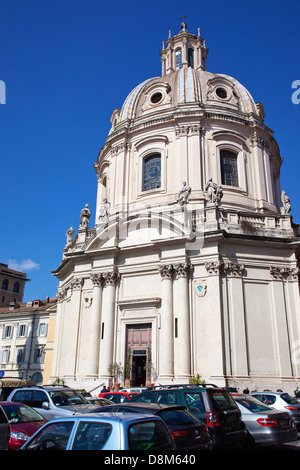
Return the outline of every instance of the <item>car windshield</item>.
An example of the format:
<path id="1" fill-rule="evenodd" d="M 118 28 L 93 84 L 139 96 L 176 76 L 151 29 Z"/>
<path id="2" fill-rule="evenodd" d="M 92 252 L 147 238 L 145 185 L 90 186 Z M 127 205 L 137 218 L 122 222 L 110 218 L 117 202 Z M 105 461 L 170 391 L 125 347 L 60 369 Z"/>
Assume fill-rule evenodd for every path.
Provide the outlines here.
<path id="1" fill-rule="evenodd" d="M 131 450 L 172 450 L 173 448 L 172 441 L 170 436 L 163 424 L 163 422 L 157 421 L 150 421 L 148 422 L 136 423 L 131 425 L 128 430 L 129 448 Z"/>
<path id="2" fill-rule="evenodd" d="M 284 393 L 280 395 L 281 397 L 286 403 L 291 404 L 298 404 L 298 400 L 295 398 L 294 398 L 287 393 Z"/>
<path id="3" fill-rule="evenodd" d="M 88 402 L 80 393 L 75 390 L 65 389 L 67 390 L 63 390 L 49 391 L 49 394 L 55 406 L 68 406 L 75 405 L 88 404 Z"/>
<path id="4" fill-rule="evenodd" d="M 236 397 L 236 401 L 245 408 L 252 412 L 259 412 L 268 411 L 273 408 L 270 408 L 272 407 L 266 405 L 257 399 L 253 397 L 249 396 L 245 397 Z"/>
<path id="5" fill-rule="evenodd" d="M 12 404 L 9 405 L 4 405 L 4 410 L 10 423 L 10 424 L 21 423 L 31 422 L 36 421 L 41 421 L 45 419 L 37 412 L 33 409 L 24 405 Z"/>
<path id="6" fill-rule="evenodd" d="M 228 393 L 228 392 L 222 390 L 220 391 L 212 391 L 212 398 L 214 402 L 216 410 L 219 411 L 233 410 L 237 408 L 237 407 L 233 399 Z"/>

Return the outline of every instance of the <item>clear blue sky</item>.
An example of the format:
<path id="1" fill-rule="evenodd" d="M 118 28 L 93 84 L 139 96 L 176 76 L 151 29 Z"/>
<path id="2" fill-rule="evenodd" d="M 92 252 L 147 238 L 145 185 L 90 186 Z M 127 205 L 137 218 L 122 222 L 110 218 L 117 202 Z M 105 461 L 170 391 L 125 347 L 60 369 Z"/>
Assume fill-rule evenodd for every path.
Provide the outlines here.
<path id="1" fill-rule="evenodd" d="M 300 0 L 209 1 L 187 0 L 158 1 L 50 0 L 0 0 L 0 79 L 6 84 L 6 104 L 0 106 L 1 205 L 0 262 L 7 263 L 13 259 L 13 265 L 22 267 L 32 281 L 26 285 L 24 301 L 56 295 L 58 280 L 49 273 L 60 264 L 67 229 L 71 226 L 78 228 L 80 211 L 88 202 L 92 213 L 90 226 L 94 223 L 96 193 L 96 175 L 93 165 L 110 129 L 110 117 L 114 108 L 121 107 L 128 93 L 144 80 L 161 74 L 160 50 L 170 28 L 173 36 L 180 31 L 180 17 L 185 14 L 189 32 L 196 34 L 199 27 L 209 49 L 208 71 L 232 75 L 250 91 L 255 100 L 263 102 L 266 114 L 265 123 L 273 130 L 284 160 L 282 167 L 281 182 L 291 200 L 294 223 L 300 223 L 300 162 L 300 106 L 292 103 L 292 82 L 300 79 Z"/>

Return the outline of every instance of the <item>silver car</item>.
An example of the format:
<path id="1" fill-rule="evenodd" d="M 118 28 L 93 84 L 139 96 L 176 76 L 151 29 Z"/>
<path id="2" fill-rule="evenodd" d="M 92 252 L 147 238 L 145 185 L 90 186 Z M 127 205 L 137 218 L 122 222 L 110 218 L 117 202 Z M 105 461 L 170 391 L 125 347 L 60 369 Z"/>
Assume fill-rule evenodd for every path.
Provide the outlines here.
<path id="1" fill-rule="evenodd" d="M 174 450 L 174 444 L 170 434 L 162 419 L 156 416 L 150 415 L 120 414 L 113 413 L 102 416 L 100 414 L 76 415 L 72 417 L 57 419 L 48 422 L 23 445 L 21 450 L 149 450 L 159 451 Z"/>
<path id="2" fill-rule="evenodd" d="M 247 447 L 260 446 L 272 446 L 297 440 L 297 430 L 294 422 L 289 413 L 277 410 L 274 409 L 264 404 L 253 396 L 245 394 L 232 394 L 242 414 L 242 419 L 246 426 L 248 433 Z"/>
<path id="3" fill-rule="evenodd" d="M 280 392 L 265 391 L 263 392 L 252 392 L 250 395 L 255 397 L 262 402 L 267 405 L 277 410 L 288 412 L 293 419 L 298 429 L 300 426 L 300 405 L 297 399 L 289 395 L 288 393 Z"/>

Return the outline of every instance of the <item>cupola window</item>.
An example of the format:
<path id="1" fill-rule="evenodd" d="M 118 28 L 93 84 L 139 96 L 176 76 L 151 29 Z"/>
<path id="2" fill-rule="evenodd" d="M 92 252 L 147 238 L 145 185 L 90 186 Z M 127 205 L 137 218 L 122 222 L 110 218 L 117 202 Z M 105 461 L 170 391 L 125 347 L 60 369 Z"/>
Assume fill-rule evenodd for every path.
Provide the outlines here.
<path id="1" fill-rule="evenodd" d="M 182 68 L 182 52 L 181 48 L 178 48 L 175 52 L 175 58 L 176 66 L 176 70 L 178 70 Z"/>
<path id="2" fill-rule="evenodd" d="M 188 66 L 194 68 L 194 50 L 191 48 L 189 48 L 188 51 Z"/>
<path id="3" fill-rule="evenodd" d="M 222 184 L 225 185 L 239 187 L 238 175 L 237 154 L 234 153 L 228 150 L 221 150 L 220 152 L 221 162 L 221 166 Z"/>
<path id="4" fill-rule="evenodd" d="M 216 93 L 218 97 L 222 99 L 226 99 L 227 97 L 227 92 L 225 88 L 219 87 L 216 89 Z"/>
<path id="5" fill-rule="evenodd" d="M 143 190 L 145 191 L 162 187 L 161 186 L 161 154 L 155 154 L 148 157 L 144 159 L 144 167 Z"/>

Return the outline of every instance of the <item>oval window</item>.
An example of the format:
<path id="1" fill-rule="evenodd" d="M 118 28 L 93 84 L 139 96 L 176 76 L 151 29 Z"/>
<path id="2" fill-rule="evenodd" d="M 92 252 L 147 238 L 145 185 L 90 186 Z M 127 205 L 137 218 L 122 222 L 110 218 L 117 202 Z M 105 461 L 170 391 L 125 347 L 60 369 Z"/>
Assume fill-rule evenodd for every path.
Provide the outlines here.
<path id="1" fill-rule="evenodd" d="M 218 97 L 223 99 L 227 98 L 227 93 L 226 89 L 219 87 L 216 89 L 216 93 Z"/>
<path id="2" fill-rule="evenodd" d="M 151 101 L 154 105 L 155 104 L 159 103 L 162 99 L 162 93 L 158 92 L 154 93 L 151 97 Z"/>

